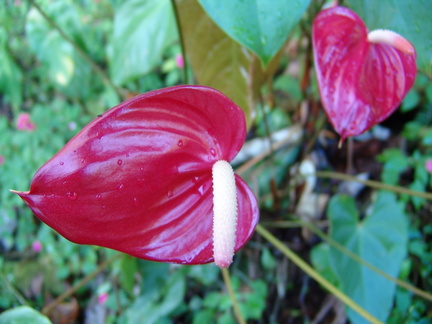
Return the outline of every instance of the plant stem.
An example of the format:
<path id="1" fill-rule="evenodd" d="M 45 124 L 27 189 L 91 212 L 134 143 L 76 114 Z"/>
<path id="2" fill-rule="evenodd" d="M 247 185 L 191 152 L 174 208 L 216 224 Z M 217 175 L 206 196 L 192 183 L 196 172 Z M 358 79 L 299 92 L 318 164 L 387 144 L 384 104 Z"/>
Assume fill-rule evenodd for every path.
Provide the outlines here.
<path id="1" fill-rule="evenodd" d="M 1 278 L 2 278 L 5 285 L 7 289 L 9 289 L 11 292 L 21 305 L 29 305 L 29 304 L 19 291 L 13 286 L 6 276 L 2 273 L 0 273 Z"/>
<path id="2" fill-rule="evenodd" d="M 326 279 L 322 275 L 317 272 L 308 264 L 294 252 L 286 246 L 262 226 L 258 223 L 256 230 L 260 235 L 266 239 L 275 247 L 285 255 L 308 275 L 314 279 L 325 288 L 329 291 L 336 297 L 340 299 L 344 304 L 351 308 L 370 322 L 376 324 L 383 324 L 382 322 L 365 310 L 346 295 L 341 291 L 334 286 Z"/>
<path id="3" fill-rule="evenodd" d="M 71 44 L 74 49 L 91 67 L 102 79 L 105 84 L 111 88 L 121 99 L 123 96 L 121 90 L 115 86 L 103 69 L 99 67 L 95 61 L 84 51 L 82 50 L 74 40 L 67 35 L 53 19 L 50 18 L 34 0 L 30 0 L 31 5 L 36 9 L 53 28 L 57 31 L 64 40 Z"/>
<path id="4" fill-rule="evenodd" d="M 358 182 L 370 187 L 377 189 L 390 191 L 401 194 L 405 194 L 422 198 L 432 200 L 432 193 L 421 192 L 408 189 L 400 186 L 389 185 L 378 181 L 357 179 L 357 177 L 341 173 L 328 171 L 319 171 L 315 172 L 316 177 L 325 178 L 329 178 L 347 181 L 353 181 Z"/>
<path id="5" fill-rule="evenodd" d="M 184 83 L 188 85 L 188 64 L 186 56 L 185 44 L 182 30 L 181 26 L 180 17 L 178 10 L 177 5 L 175 0 L 171 0 L 171 2 L 174 13 L 179 37 L 183 59 L 184 64 L 183 69 Z"/>
<path id="6" fill-rule="evenodd" d="M 241 324 L 246 324 L 246 322 L 242 315 L 234 293 L 234 291 L 231 283 L 229 271 L 225 268 L 221 268 L 222 273 L 224 282 L 229 294 L 231 300 L 233 305 L 234 313 L 238 323 Z"/>
<path id="7" fill-rule="evenodd" d="M 309 229 L 322 239 L 332 246 L 352 259 L 357 262 L 367 267 L 376 273 L 380 275 L 388 280 L 409 291 L 427 300 L 432 301 L 432 295 L 412 285 L 397 278 L 391 276 L 386 273 L 375 266 L 366 261 L 334 240 L 314 225 L 310 223 L 306 222 L 300 221 L 301 225 L 306 227 Z"/>
<path id="8" fill-rule="evenodd" d="M 79 281 L 79 282 L 59 296 L 54 300 L 42 309 L 42 313 L 48 316 L 54 307 L 59 304 L 64 300 L 74 294 L 74 293 L 93 279 L 102 271 L 110 265 L 110 264 L 123 255 L 119 253 L 108 259 L 98 266 L 99 267 Z"/>
<path id="9" fill-rule="evenodd" d="M 334 240 L 328 235 L 318 228 L 315 223 L 306 222 L 301 220 L 294 220 L 291 221 L 262 222 L 261 225 L 274 228 L 281 228 L 306 227 L 314 233 L 324 241 L 352 259 L 357 262 L 367 267 L 378 274 L 390 281 L 394 282 L 399 286 L 427 300 L 432 301 L 432 294 L 422 290 L 408 283 L 397 278 L 391 276 L 381 270 L 363 259 L 340 244 Z"/>

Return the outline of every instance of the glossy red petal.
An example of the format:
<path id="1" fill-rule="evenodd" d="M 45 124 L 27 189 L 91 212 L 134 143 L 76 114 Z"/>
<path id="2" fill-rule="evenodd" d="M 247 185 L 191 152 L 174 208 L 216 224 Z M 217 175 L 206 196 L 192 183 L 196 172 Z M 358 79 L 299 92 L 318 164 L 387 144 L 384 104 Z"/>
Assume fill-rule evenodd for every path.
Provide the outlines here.
<path id="1" fill-rule="evenodd" d="M 153 91 L 133 98 L 109 110 L 102 116 L 89 124 L 35 174 L 29 192 L 18 193 L 40 219 L 70 240 L 77 243 L 104 246 L 146 259 L 191 264 L 205 263 L 213 260 L 212 237 L 212 188 L 211 169 L 214 162 L 223 159 L 229 161 L 238 153 L 245 139 L 246 131 L 244 114 L 233 102 L 216 90 L 198 86 L 180 86 Z M 239 211 L 236 250 L 240 249 L 251 236 L 258 220 L 258 207 L 253 194 L 244 181 L 237 177 Z"/>
<path id="2" fill-rule="evenodd" d="M 329 118 L 336 131 L 340 134 L 343 141 L 346 137 L 358 135 L 385 119 L 398 107 L 402 100 L 414 83 L 416 72 L 415 53 L 409 54 L 403 52 L 390 45 L 383 43 L 370 43 L 367 38 L 368 30 L 359 16 L 349 9 L 342 7 L 335 7 L 321 11 L 314 20 L 313 29 L 313 45 L 315 66 L 322 103 Z"/>

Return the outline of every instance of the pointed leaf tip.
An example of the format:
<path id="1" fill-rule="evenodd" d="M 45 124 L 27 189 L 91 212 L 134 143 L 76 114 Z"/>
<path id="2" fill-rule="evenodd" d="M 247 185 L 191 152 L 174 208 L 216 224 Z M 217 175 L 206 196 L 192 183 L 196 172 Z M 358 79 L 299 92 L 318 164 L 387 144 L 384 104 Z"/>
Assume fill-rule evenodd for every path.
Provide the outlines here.
<path id="1" fill-rule="evenodd" d="M 231 161 L 241 148 L 246 136 L 246 127 L 243 112 L 228 98 L 214 89 L 198 86 L 180 86 L 157 90 L 132 98 L 111 109 L 89 124 L 52 158 L 35 173 L 29 192 L 17 192 L 38 218 L 75 243 L 105 246 L 143 259 L 186 264 L 201 264 L 213 261 L 212 232 L 213 220 L 212 165 L 219 160 Z M 242 179 L 235 174 L 238 202 L 238 224 L 234 250 L 238 251 L 251 237 L 258 220 L 258 206 L 252 191 Z"/>
<path id="2" fill-rule="evenodd" d="M 341 136 L 342 142 L 346 137 L 359 135 L 388 117 L 399 105 L 414 83 L 417 68 L 415 58 L 406 42 L 392 33 L 384 32 L 373 33 L 368 37 L 372 39 L 372 43 L 368 38 L 367 28 L 359 16 L 350 9 L 342 7 L 333 7 L 320 12 L 314 20 L 312 34 L 315 67 L 322 103 L 329 119 L 335 129 Z"/>

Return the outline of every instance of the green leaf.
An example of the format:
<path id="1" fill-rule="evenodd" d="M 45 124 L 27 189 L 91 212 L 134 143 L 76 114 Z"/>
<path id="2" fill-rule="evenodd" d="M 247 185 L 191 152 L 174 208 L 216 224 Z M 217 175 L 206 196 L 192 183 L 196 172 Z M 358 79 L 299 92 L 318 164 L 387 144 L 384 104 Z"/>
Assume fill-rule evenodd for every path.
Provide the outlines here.
<path id="1" fill-rule="evenodd" d="M 169 0 L 128 0 L 123 3 L 119 9 L 115 12 L 113 37 L 109 54 L 109 61 L 111 77 L 114 83 L 120 85 L 137 78 L 149 72 L 162 62 L 162 56 L 168 45 L 172 44 L 177 38 L 176 26 L 171 4 Z"/>
<path id="2" fill-rule="evenodd" d="M 75 63 L 73 59 L 73 50 L 72 45 L 65 41 L 59 33 L 48 25 L 43 16 L 33 8 L 29 11 L 26 27 L 26 32 L 30 47 L 35 53 L 38 59 L 48 67 L 48 71 L 51 78 L 55 83 L 62 86 L 66 86 L 70 81 L 73 76 L 75 69 Z"/>
<path id="3" fill-rule="evenodd" d="M 198 0 L 208 14 L 218 25 L 223 30 L 231 37 L 244 46 L 248 48 L 258 55 L 263 63 L 267 65 L 271 59 L 278 51 L 287 39 L 289 33 L 298 22 L 309 5 L 310 0 L 293 0 L 289 2 L 282 0 L 265 1 L 259 0 L 247 0 L 249 1 L 238 0 L 226 1 L 222 6 L 219 0 Z"/>
<path id="4" fill-rule="evenodd" d="M 251 126 L 255 111 L 253 102 L 261 85 L 268 76 L 272 75 L 278 67 L 278 55 L 269 65 L 264 72 L 258 59 L 225 34 L 208 16 L 195 0 L 177 0 L 176 3 L 178 8 L 182 32 L 185 44 L 186 53 L 199 84 L 212 87 L 222 92 L 235 102 L 242 109 L 245 114 L 247 125 Z"/>
<path id="5" fill-rule="evenodd" d="M 133 290 L 135 281 L 135 274 L 137 270 L 137 259 L 126 254 L 122 256 L 122 257 L 120 265 L 121 270 L 120 275 L 120 282 L 127 292 L 131 295 L 133 294 Z"/>
<path id="6" fill-rule="evenodd" d="M 46 317 L 37 311 L 27 306 L 21 306 L 8 310 L 0 314 L 0 324 L 26 324 L 30 323 L 35 324 L 51 324 L 51 321 Z"/>
<path id="7" fill-rule="evenodd" d="M 390 29 L 399 33 L 406 38 L 415 46 L 417 53 L 417 62 L 419 69 L 424 70 L 431 78 L 432 74 L 432 64 L 430 59 L 432 56 L 432 21 L 429 16 L 432 11 L 432 1 L 428 0 L 383 0 L 379 1 L 373 0 L 349 0 L 349 3 L 354 11 L 360 15 L 365 22 L 370 31 L 381 28 Z"/>
<path id="8" fill-rule="evenodd" d="M 408 232 L 407 220 L 402 208 L 396 200 L 394 194 L 387 192 L 379 192 L 373 205 L 371 213 L 363 220 L 359 220 L 359 215 L 353 198 L 340 195 L 334 196 L 330 202 L 327 212 L 331 223 L 331 238 L 339 243 L 369 263 L 392 276 L 397 277 L 407 252 Z M 341 289 L 357 303 L 380 320 L 385 321 L 391 309 L 395 292 L 395 284 L 389 281 L 368 268 L 358 263 L 332 247 L 330 254 L 330 259 L 334 272 L 338 279 Z M 354 324 L 367 322 L 352 310 L 347 310 L 349 317 Z"/>

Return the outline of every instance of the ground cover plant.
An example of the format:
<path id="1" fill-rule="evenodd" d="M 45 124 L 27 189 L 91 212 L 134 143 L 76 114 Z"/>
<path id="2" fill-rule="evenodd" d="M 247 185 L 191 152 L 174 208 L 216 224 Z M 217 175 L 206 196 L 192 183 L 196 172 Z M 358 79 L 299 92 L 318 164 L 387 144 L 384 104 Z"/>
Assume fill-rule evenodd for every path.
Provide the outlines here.
<path id="1" fill-rule="evenodd" d="M 432 151 L 432 24 L 428 15 L 432 6 L 429 0 L 255 1 L 168 0 L 27 0 L 5 0 L 0 7 L 0 322 L 65 323 L 425 323 L 431 322 L 432 225 L 431 221 Z"/>

